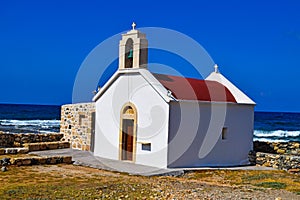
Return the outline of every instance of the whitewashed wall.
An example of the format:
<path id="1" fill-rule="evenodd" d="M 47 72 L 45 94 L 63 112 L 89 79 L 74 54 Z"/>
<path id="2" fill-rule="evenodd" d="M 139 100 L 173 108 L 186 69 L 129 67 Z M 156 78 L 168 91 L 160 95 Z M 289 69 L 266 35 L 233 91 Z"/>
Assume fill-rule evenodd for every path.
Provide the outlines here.
<path id="1" fill-rule="evenodd" d="M 106 158 L 118 160 L 119 158 L 119 137 L 120 113 L 123 105 L 129 101 L 135 105 L 137 109 L 137 132 L 136 159 L 135 163 L 158 167 L 167 167 L 167 145 L 169 110 L 169 106 L 143 77 L 137 73 L 131 73 L 129 74 L 121 75 L 97 101 L 96 104 L 96 125 L 95 146 L 94 155 Z M 143 151 L 141 148 L 143 142 L 147 143 L 151 143 L 151 151 Z"/>
<path id="2" fill-rule="evenodd" d="M 168 155 L 168 167 L 187 167 L 210 166 L 231 166 L 248 164 L 248 152 L 252 149 L 253 139 L 253 127 L 254 107 L 253 105 L 231 104 L 215 103 L 211 105 L 208 103 L 186 102 L 179 102 L 181 103 L 172 102 L 170 108 L 170 131 Z M 227 126 L 227 136 L 225 140 L 222 140 L 221 136 L 222 128 Z"/>

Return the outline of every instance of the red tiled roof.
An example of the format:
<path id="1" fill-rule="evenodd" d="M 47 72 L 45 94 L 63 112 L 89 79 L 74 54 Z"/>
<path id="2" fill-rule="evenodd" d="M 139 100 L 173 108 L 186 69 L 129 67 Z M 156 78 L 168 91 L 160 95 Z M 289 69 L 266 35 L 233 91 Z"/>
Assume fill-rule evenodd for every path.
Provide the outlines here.
<path id="1" fill-rule="evenodd" d="M 235 99 L 231 92 L 223 85 L 215 81 L 202 80 L 190 78 L 186 78 L 177 76 L 166 75 L 160 74 L 153 74 L 158 81 L 167 89 L 171 91 L 173 96 L 177 99 L 182 100 L 196 100 L 200 101 L 219 102 L 232 102 L 236 103 Z"/>

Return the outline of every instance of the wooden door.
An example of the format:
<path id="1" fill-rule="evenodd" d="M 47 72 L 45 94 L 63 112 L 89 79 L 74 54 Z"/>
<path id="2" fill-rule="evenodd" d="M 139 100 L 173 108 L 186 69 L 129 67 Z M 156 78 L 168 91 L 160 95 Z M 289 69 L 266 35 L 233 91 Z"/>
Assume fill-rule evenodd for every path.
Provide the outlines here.
<path id="1" fill-rule="evenodd" d="M 130 119 L 123 119 L 122 139 L 122 160 L 128 160 L 132 161 L 133 159 L 133 140 L 134 120 Z"/>

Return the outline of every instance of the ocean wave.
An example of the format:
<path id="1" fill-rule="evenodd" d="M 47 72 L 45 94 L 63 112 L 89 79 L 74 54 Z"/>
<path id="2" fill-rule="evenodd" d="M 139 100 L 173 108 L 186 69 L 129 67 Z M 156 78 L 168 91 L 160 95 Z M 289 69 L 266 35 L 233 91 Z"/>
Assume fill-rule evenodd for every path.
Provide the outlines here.
<path id="1" fill-rule="evenodd" d="M 300 137 L 300 131 L 292 131 L 280 130 L 268 131 L 258 130 L 254 130 L 254 136 L 260 138 L 289 138 Z"/>
<path id="2" fill-rule="evenodd" d="M 45 132 L 59 132 L 60 126 L 60 120 L 12 120 L 2 119 L 4 120 L 0 120 L 0 131 L 7 132 L 17 133 L 24 132 L 40 133 Z"/>
<path id="3" fill-rule="evenodd" d="M 288 142 L 289 140 L 280 139 L 268 138 L 255 138 L 252 140 L 256 141 L 265 142 Z"/>
<path id="4" fill-rule="evenodd" d="M 60 120 L 0 120 L 0 125 L 5 126 L 38 126 L 46 128 L 47 127 L 59 126 L 60 124 Z"/>

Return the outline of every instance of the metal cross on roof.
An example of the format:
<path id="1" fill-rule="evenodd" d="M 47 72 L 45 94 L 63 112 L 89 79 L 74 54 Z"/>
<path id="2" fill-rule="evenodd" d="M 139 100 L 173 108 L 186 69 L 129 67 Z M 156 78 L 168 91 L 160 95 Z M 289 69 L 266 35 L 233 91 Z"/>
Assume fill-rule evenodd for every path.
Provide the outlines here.
<path id="1" fill-rule="evenodd" d="M 132 30 L 135 30 L 136 25 L 133 21 L 132 26 Z"/>
<path id="2" fill-rule="evenodd" d="M 215 71 L 215 73 L 219 73 L 218 65 L 216 64 L 214 65 Z"/>

